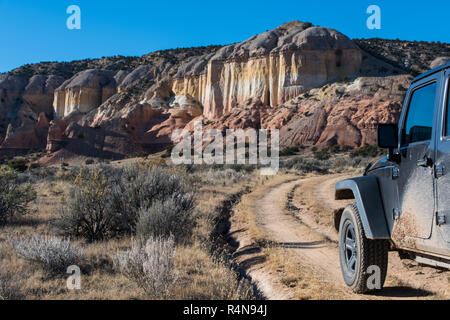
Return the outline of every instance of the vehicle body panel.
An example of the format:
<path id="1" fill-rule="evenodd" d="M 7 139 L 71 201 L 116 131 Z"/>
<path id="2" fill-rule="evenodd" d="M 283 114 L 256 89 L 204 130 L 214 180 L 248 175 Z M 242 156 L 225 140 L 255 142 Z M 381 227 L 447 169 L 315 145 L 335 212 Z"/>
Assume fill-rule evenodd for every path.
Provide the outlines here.
<path id="1" fill-rule="evenodd" d="M 449 107 L 450 93 L 450 75 L 448 69 L 444 74 L 444 79 L 443 94 L 444 98 L 441 103 L 440 120 L 438 123 L 438 135 L 436 141 L 437 146 L 436 159 L 437 174 L 436 181 L 437 207 L 437 212 L 444 221 L 444 223 L 437 223 L 439 232 L 448 244 L 450 247 L 450 175 L 448 171 L 450 167 L 450 125 L 449 121 L 450 113 Z"/>
<path id="2" fill-rule="evenodd" d="M 402 113 L 399 124 L 399 144 L 398 152 L 400 159 L 398 166 L 399 174 L 396 180 L 399 198 L 399 207 L 400 215 L 392 232 L 392 238 L 396 241 L 400 241 L 410 245 L 413 241 L 408 237 L 426 239 L 431 236 L 435 205 L 434 180 L 432 167 L 427 166 L 423 167 L 418 165 L 419 161 L 428 159 L 430 163 L 434 163 L 434 138 L 436 134 L 436 125 L 439 106 L 441 77 L 441 73 L 435 73 L 414 83 L 409 89 L 404 104 Z M 415 93 L 430 87 L 434 88 L 435 96 L 430 112 L 433 112 L 432 128 L 430 140 L 411 143 L 404 143 L 406 120 L 409 111 L 411 100 Z"/>

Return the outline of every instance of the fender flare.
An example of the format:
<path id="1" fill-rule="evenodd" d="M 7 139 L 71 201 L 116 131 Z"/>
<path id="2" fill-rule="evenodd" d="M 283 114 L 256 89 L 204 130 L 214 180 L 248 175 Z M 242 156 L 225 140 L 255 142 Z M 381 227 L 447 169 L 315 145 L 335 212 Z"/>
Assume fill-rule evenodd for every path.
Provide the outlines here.
<path id="1" fill-rule="evenodd" d="M 373 176 L 365 176 L 345 180 L 338 182 L 335 187 L 335 200 L 355 199 L 366 237 L 369 239 L 391 239 L 387 223 L 384 209 L 377 178 Z"/>

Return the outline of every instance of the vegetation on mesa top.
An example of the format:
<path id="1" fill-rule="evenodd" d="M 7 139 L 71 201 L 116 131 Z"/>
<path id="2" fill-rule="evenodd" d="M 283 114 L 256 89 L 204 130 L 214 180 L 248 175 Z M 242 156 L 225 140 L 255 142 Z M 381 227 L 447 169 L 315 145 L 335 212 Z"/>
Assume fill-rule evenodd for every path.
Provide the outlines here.
<path id="1" fill-rule="evenodd" d="M 377 38 L 373 38 L 369 39 L 353 39 L 354 42 L 362 49 L 374 56 L 390 64 L 405 70 L 415 75 L 422 73 L 430 69 L 431 62 L 438 57 L 450 57 L 450 43 L 417 41 L 408 41 L 396 39 L 392 40 Z"/>
<path id="2" fill-rule="evenodd" d="M 27 64 L 6 73 L 9 75 L 22 75 L 30 77 L 34 75 L 56 75 L 61 76 L 67 79 L 79 72 L 90 69 L 105 69 L 117 71 L 122 70 L 131 70 L 141 65 L 146 65 L 151 64 L 159 57 L 175 64 L 187 58 L 212 53 L 222 47 L 221 45 L 211 45 L 209 46 L 171 49 L 153 52 L 140 57 L 130 56 L 120 56 L 104 57 L 97 59 L 91 59 L 77 60 L 69 62 L 44 62 L 33 64 Z"/>
<path id="3" fill-rule="evenodd" d="M 104 57 L 97 59 L 86 59 L 69 62 L 44 62 L 33 64 L 28 64 L 15 69 L 7 73 L 10 75 L 25 75 L 30 77 L 39 74 L 48 75 L 52 74 L 68 78 L 83 70 L 92 69 L 130 70 L 142 65 L 152 64 L 155 59 L 162 58 L 175 64 L 187 58 L 212 53 L 224 46 L 222 45 L 212 45 L 196 47 L 170 49 L 153 52 L 140 57 L 132 56 L 120 56 Z M 419 74 L 429 69 L 429 65 L 436 57 L 443 56 L 450 56 L 450 43 L 395 40 L 376 38 L 370 39 L 352 39 L 358 46 L 372 55 L 390 64 L 405 70 L 414 74 Z"/>

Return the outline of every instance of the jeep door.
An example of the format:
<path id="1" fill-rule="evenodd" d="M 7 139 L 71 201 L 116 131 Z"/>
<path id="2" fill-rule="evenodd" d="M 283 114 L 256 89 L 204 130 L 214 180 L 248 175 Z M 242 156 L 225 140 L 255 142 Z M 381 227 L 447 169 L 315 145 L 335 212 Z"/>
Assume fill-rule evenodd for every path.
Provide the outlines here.
<path id="1" fill-rule="evenodd" d="M 437 228 L 445 241 L 450 242 L 450 175 L 448 170 L 450 169 L 450 86 L 450 79 L 448 70 L 447 69 L 444 77 L 445 81 L 444 98 L 442 99 L 439 126 L 437 141 L 437 149 L 435 173 L 436 177 L 437 209 L 436 223 L 439 227 Z"/>
<path id="2" fill-rule="evenodd" d="M 434 140 L 437 116 L 440 76 L 434 75 L 413 84 L 409 90 L 404 105 L 404 110 L 400 122 L 400 145 L 399 152 L 400 156 L 399 173 L 397 180 L 399 195 L 399 207 L 393 210 L 400 214 L 395 214 L 396 222 L 393 229 L 392 238 L 399 247 L 414 247 L 415 242 L 412 238 L 428 239 L 431 235 L 435 205 L 433 168 L 434 156 Z"/>

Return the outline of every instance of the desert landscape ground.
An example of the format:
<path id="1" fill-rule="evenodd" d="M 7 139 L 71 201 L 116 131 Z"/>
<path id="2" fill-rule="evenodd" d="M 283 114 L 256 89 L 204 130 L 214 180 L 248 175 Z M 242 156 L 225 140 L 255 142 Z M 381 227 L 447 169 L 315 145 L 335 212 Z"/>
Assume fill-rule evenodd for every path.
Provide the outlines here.
<path id="1" fill-rule="evenodd" d="M 177 49 L 154 52 L 140 57 L 109 57 L 68 62 L 46 62 L 22 66 L 0 76 L 0 299 L 12 300 L 69 299 L 139 299 L 240 300 L 264 299 L 309 300 L 450 299 L 450 272 L 428 267 L 409 260 L 400 260 L 396 252 L 389 253 L 389 270 L 385 289 L 372 295 L 353 294 L 342 279 L 337 248 L 337 235 L 333 225 L 333 213 L 349 203 L 334 200 L 334 185 L 339 180 L 361 174 L 368 164 L 385 154 L 375 146 L 377 124 L 398 122 L 404 97 L 414 76 L 449 60 L 450 45 L 446 43 L 372 39 L 351 39 L 336 30 L 298 21 L 292 21 L 232 45 Z M 238 165 L 172 164 L 172 133 L 181 128 L 192 134 L 196 120 L 206 129 L 215 129 L 223 135 L 228 129 L 253 129 L 280 130 L 280 170 L 273 176 L 260 175 L 260 166 L 245 164 Z M 81 271 L 81 284 L 75 291 L 68 288 L 67 266 L 76 266 Z"/>
<path id="2" fill-rule="evenodd" d="M 385 289 L 373 295 L 356 295 L 346 287 L 341 277 L 337 248 L 337 235 L 332 222 L 333 211 L 347 205 L 334 200 L 334 184 L 337 180 L 358 174 L 371 159 L 347 152 L 337 151 L 330 160 L 316 160 L 313 155 L 291 155 L 282 158 L 282 170 L 277 176 L 262 176 L 251 166 L 214 167 L 194 166 L 179 167 L 170 165 L 161 155 L 88 165 L 64 164 L 59 166 L 31 169 L 23 173 L 12 173 L 11 169 L 3 168 L 2 178 L 31 188 L 36 195 L 30 199 L 28 212 L 10 217 L 2 227 L 0 256 L 2 266 L 0 278 L 0 297 L 6 299 L 275 299 L 449 299 L 450 276 L 448 271 L 423 266 L 409 260 L 400 260 L 395 252 L 390 253 L 390 267 Z M 107 194 L 116 175 L 125 174 L 130 184 L 117 200 L 148 208 L 136 211 L 129 230 L 118 230 L 107 214 Z M 168 214 L 167 209 L 176 211 L 177 201 L 170 203 L 170 182 L 157 180 L 162 175 L 176 184 L 187 184 L 181 190 L 194 198 L 195 205 L 181 204 L 182 210 L 178 207 L 178 216 Z M 67 276 L 64 266 L 69 263 L 81 266 L 81 290 L 69 290 L 66 285 Z M 149 252 L 158 257 L 154 270 L 143 267 L 146 252 L 144 238 L 156 242 Z M 164 190 L 164 202 L 158 202 L 159 196 L 155 194 L 151 204 L 143 205 L 139 199 L 148 192 L 147 188 Z M 141 174 L 138 191 L 132 182 L 134 169 Z M 95 235 L 86 232 L 103 223 L 104 228 Z M 65 238 L 69 248 L 56 240 Z M 77 192 L 84 195 L 78 199 Z"/>

